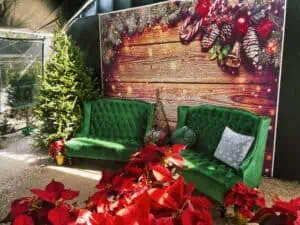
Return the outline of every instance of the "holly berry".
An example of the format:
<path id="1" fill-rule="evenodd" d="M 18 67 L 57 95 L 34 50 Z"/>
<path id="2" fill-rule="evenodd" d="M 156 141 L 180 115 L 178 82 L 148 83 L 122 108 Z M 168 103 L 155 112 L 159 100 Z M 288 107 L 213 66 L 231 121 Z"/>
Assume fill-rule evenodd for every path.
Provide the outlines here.
<path id="1" fill-rule="evenodd" d="M 248 16 L 241 16 L 237 18 L 234 25 L 237 32 L 242 36 L 244 36 L 247 32 L 250 24 L 250 20 Z"/>
<path id="2" fill-rule="evenodd" d="M 261 21 L 258 25 L 256 30 L 258 35 L 259 35 L 260 38 L 264 40 L 268 38 L 272 31 L 274 26 L 274 23 L 269 19 L 266 18 L 262 20 Z"/>
<path id="3" fill-rule="evenodd" d="M 199 15 L 203 18 L 207 16 L 209 12 L 211 5 L 211 4 L 210 0 L 198 0 L 198 2 L 196 6 L 196 10 Z"/>

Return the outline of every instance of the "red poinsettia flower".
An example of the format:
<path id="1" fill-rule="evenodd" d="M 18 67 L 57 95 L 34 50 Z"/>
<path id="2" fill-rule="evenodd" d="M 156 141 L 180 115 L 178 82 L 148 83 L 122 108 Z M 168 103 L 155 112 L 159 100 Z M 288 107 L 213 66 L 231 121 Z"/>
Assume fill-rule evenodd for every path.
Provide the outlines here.
<path id="1" fill-rule="evenodd" d="M 74 191 L 69 189 L 65 189 L 63 184 L 59 182 L 57 182 L 53 180 L 53 181 L 46 186 L 45 190 L 36 189 L 32 189 L 30 190 L 33 194 L 37 195 L 40 199 L 48 202 L 54 204 L 58 201 L 60 200 L 65 201 L 72 200 L 78 196 L 79 194 L 79 192 L 78 191 Z"/>
<path id="2" fill-rule="evenodd" d="M 34 225 L 34 221 L 33 220 L 30 216 L 26 215 L 20 215 L 18 216 L 17 216 L 13 222 L 13 225 Z"/>
<path id="3" fill-rule="evenodd" d="M 224 203 L 225 207 L 230 206 L 235 206 L 236 210 L 245 218 L 251 218 L 254 216 L 254 212 L 258 209 L 265 207 L 265 198 L 261 196 L 259 196 L 259 192 L 257 189 L 253 188 L 248 188 L 245 184 L 241 183 L 237 183 L 239 184 L 234 185 L 231 190 L 226 196 L 224 200 Z"/>
<path id="4" fill-rule="evenodd" d="M 56 141 L 51 144 L 48 150 L 48 154 L 52 157 L 54 158 L 55 157 L 59 154 L 64 154 L 64 150 L 65 142 L 62 138 L 61 140 Z"/>
<path id="5" fill-rule="evenodd" d="M 164 154 L 163 160 L 165 164 L 166 165 L 170 165 L 168 164 L 174 165 L 180 168 L 182 168 L 184 165 L 184 160 L 182 156 L 181 157 L 181 152 L 186 149 L 186 145 L 176 144 L 175 144 L 171 147 L 162 147 L 157 150 Z"/>
<path id="6" fill-rule="evenodd" d="M 291 200 L 287 202 L 283 201 L 277 197 L 274 201 L 273 209 L 277 211 L 282 212 L 286 214 L 292 215 L 296 217 L 297 213 L 300 209 L 300 197 Z"/>
<path id="7" fill-rule="evenodd" d="M 77 220 L 70 224 L 68 225 L 114 225 L 115 223 L 115 219 L 112 215 L 105 213 L 107 214 L 101 213 L 93 213 L 90 211 L 85 209 L 81 209 L 78 214 Z"/>
<path id="8" fill-rule="evenodd" d="M 152 171 L 153 175 L 157 181 L 162 182 L 168 182 L 172 180 L 172 175 L 170 171 L 165 167 L 161 165 L 152 165 L 150 166 L 149 166 L 148 170 Z"/>
<path id="9" fill-rule="evenodd" d="M 211 4 L 210 0 L 198 0 L 198 2 L 196 6 L 196 10 L 199 15 L 203 18 L 207 16 L 209 12 L 211 5 Z"/>
<path id="10" fill-rule="evenodd" d="M 180 178 L 173 184 L 167 187 L 161 188 L 153 188 L 148 191 L 150 198 L 157 204 L 169 210 L 170 214 L 174 216 L 164 216 L 168 223 L 173 224 L 173 220 L 177 220 L 174 215 L 179 215 L 183 224 L 190 225 L 206 224 L 207 225 L 213 224 L 211 215 L 210 210 L 213 204 L 205 197 L 192 197 L 192 192 L 194 189 L 194 185 L 186 185 L 182 177 L 178 177 Z M 160 210 L 160 208 L 157 209 Z"/>

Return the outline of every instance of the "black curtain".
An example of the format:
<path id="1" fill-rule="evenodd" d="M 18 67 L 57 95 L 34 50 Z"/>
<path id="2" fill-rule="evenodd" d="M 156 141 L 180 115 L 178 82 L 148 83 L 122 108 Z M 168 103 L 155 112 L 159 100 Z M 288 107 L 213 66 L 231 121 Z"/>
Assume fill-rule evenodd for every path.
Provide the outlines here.
<path id="1" fill-rule="evenodd" d="M 299 28 L 300 20 L 300 0 L 287 0 L 287 11 L 284 50 L 282 76 L 279 107 L 279 116 L 277 134 L 277 141 L 274 173 L 275 177 L 293 180 L 300 180 L 300 146 L 299 148 L 300 140 L 300 73 L 300 44 L 299 46 L 300 34 Z"/>

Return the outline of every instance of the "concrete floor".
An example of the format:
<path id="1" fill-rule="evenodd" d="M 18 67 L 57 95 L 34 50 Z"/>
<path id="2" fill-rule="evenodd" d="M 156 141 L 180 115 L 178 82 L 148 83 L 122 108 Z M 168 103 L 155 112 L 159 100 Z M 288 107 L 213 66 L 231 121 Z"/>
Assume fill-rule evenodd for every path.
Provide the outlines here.
<path id="1" fill-rule="evenodd" d="M 46 154 L 39 151 L 34 150 L 32 137 L 25 137 L 20 134 L 13 134 L 4 141 L 0 140 L 2 147 L 0 150 L 0 218 L 4 218 L 9 211 L 11 202 L 14 199 L 30 195 L 29 189 L 34 188 L 43 188 L 53 179 L 63 182 L 68 187 L 81 192 L 77 202 L 79 206 L 83 206 L 85 202 L 91 194 L 95 192 L 95 186 L 98 182 L 101 176 L 101 170 L 106 168 L 115 169 L 123 166 L 122 164 L 97 160 L 75 160 L 73 167 L 57 167 L 54 163 Z M 267 178 L 263 178 L 261 186 L 262 191 L 266 194 L 268 203 L 271 203 L 272 198 L 277 194 L 286 200 L 300 195 L 300 182 L 286 182 L 274 179 Z M 231 223 L 217 219 L 216 224 L 220 225 Z"/>

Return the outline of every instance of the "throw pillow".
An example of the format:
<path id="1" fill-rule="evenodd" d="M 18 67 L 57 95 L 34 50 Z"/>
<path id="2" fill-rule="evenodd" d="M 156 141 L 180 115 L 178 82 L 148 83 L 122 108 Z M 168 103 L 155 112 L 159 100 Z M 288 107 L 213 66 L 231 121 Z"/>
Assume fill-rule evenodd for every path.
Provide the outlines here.
<path id="1" fill-rule="evenodd" d="M 174 133 L 172 134 L 171 139 L 172 144 L 183 144 L 187 146 L 187 147 L 191 147 L 195 144 L 196 140 L 196 135 L 194 131 L 186 126 L 176 129 Z"/>
<path id="2" fill-rule="evenodd" d="M 255 138 L 251 136 L 248 136 L 240 134 L 234 131 L 227 127 L 226 127 L 223 133 L 222 137 L 214 154 L 215 158 L 236 169 L 239 169 L 240 166 L 247 155 Z"/>

